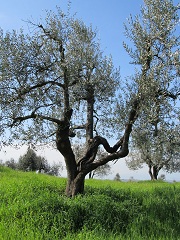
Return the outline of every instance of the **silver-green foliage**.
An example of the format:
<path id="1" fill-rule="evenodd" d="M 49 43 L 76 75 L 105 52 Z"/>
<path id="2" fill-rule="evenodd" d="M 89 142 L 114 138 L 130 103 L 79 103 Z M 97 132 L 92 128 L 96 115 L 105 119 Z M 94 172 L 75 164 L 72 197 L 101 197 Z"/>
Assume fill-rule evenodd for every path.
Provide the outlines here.
<path id="1" fill-rule="evenodd" d="M 86 118 L 85 112 L 86 104 L 86 90 L 89 83 L 94 90 L 95 104 L 94 104 L 97 116 L 101 112 L 101 119 L 99 119 L 99 128 L 103 122 L 105 124 L 111 110 L 114 94 L 118 81 L 119 72 L 114 69 L 111 57 L 104 56 L 101 50 L 97 37 L 97 32 L 90 27 L 88 27 L 81 21 L 70 15 L 69 13 L 65 14 L 58 8 L 57 13 L 47 12 L 47 18 L 39 23 L 28 22 L 33 32 L 26 34 L 22 30 L 3 33 L 2 29 L 0 33 L 0 97 L 1 101 L 0 112 L 0 131 L 2 135 L 6 127 L 13 126 L 10 130 L 12 139 L 17 139 L 21 141 L 47 141 L 47 137 L 52 136 L 55 129 L 56 119 L 62 119 L 65 108 L 64 89 L 68 86 L 69 97 L 68 101 L 70 101 L 69 107 L 73 108 L 74 112 L 72 122 L 72 126 L 85 124 Z M 65 73 L 69 80 L 65 82 L 64 77 Z M 36 117 L 32 117 L 35 113 Z"/>
<path id="2" fill-rule="evenodd" d="M 178 11 L 180 6 L 174 6 L 172 0 L 144 0 L 144 5 L 141 10 L 141 14 L 134 17 L 130 16 L 126 25 L 125 23 L 125 34 L 134 46 L 130 47 L 125 43 L 123 44 L 131 59 L 131 63 L 136 65 L 135 73 L 132 77 L 127 79 L 127 97 L 125 102 L 122 101 L 126 109 L 134 98 L 138 98 L 141 102 L 141 106 L 139 110 L 139 116 L 134 127 L 133 140 L 135 146 L 136 162 L 130 162 L 130 166 L 134 167 L 140 165 L 144 162 L 163 167 L 168 170 L 179 170 L 179 145 L 180 141 L 179 136 L 179 121 L 180 117 L 179 112 L 180 100 L 179 102 L 180 90 L 180 63 L 179 58 L 180 54 L 179 49 L 180 43 L 179 32 L 179 20 Z M 137 149 L 141 154 L 137 156 Z"/>

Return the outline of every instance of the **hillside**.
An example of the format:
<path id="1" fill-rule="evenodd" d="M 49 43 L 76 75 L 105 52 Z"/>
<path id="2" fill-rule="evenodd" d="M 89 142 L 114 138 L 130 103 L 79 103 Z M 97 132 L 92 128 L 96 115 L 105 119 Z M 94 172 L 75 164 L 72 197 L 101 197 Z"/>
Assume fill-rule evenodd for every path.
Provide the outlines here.
<path id="1" fill-rule="evenodd" d="M 28 172 L 29 173 L 14 171 L 8 168 L 0 167 L 0 239 L 5 240 L 20 240 L 24 239 L 41 240 L 48 240 L 61 239 L 65 240 L 80 239 L 103 239 L 118 239 L 159 239 L 176 240 L 180 239 L 180 183 L 148 182 L 118 182 L 107 180 L 86 180 L 85 189 L 85 195 L 70 199 L 63 195 L 65 189 L 66 179 Z"/>

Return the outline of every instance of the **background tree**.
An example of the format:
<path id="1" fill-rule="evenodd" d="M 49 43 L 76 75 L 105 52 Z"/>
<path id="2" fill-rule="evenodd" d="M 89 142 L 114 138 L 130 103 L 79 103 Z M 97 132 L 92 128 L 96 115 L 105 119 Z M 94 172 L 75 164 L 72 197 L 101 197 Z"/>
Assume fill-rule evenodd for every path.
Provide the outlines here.
<path id="1" fill-rule="evenodd" d="M 32 148 L 28 147 L 27 152 L 19 158 L 18 162 L 16 164 L 16 169 L 22 170 L 25 171 L 38 171 L 39 173 L 43 173 L 55 176 L 60 176 L 60 171 L 64 170 L 61 163 L 54 163 L 50 165 L 47 160 L 43 157 L 37 155 L 36 153 Z"/>
<path id="2" fill-rule="evenodd" d="M 91 172 L 89 174 L 89 178 L 99 177 L 101 178 L 106 176 L 110 174 L 111 174 L 111 167 L 109 163 L 107 163 L 105 164 L 100 166 L 95 169 Z M 98 160 L 108 155 L 107 154 L 102 148 L 99 148 L 96 156 L 97 157 L 97 161 Z"/>
<path id="3" fill-rule="evenodd" d="M 19 170 L 28 171 L 37 171 L 37 169 L 40 173 L 43 169 L 44 172 L 48 172 L 49 171 L 49 167 L 48 163 L 46 159 L 42 157 L 37 155 L 33 149 L 29 148 L 28 148 L 26 153 L 19 158 L 18 163 L 18 168 Z"/>
<path id="4" fill-rule="evenodd" d="M 89 176 L 89 178 L 99 177 L 102 178 L 109 175 L 110 173 L 111 175 L 111 168 L 110 164 L 107 163 L 105 164 L 101 166 L 100 166 L 94 170 L 93 170 Z"/>
<path id="5" fill-rule="evenodd" d="M 4 165 L 15 170 L 15 169 L 19 168 L 16 166 L 18 166 L 17 162 L 12 158 L 10 160 L 4 161 L 6 162 L 2 165 Z"/>
<path id="6" fill-rule="evenodd" d="M 50 164 L 46 172 L 45 173 L 49 175 L 58 176 L 62 175 L 61 174 L 62 169 L 63 170 L 62 164 L 60 163 L 53 163 L 51 166 Z"/>
<path id="7" fill-rule="evenodd" d="M 106 176 L 110 174 L 111 172 L 111 167 L 109 163 L 107 163 L 103 165 L 98 167 L 91 172 L 89 174 L 89 178 L 99 177 L 101 178 Z M 99 148 L 96 156 L 97 160 L 102 158 L 106 156 L 107 156 L 107 152 L 106 152 L 101 148 Z"/>
<path id="8" fill-rule="evenodd" d="M 153 132 L 148 129 L 144 130 L 137 128 L 137 132 L 134 132 L 133 136 L 134 142 L 133 147 L 134 149 L 126 160 L 127 164 L 130 169 L 137 169 L 142 167 L 144 163 L 148 165 L 151 180 L 157 180 L 159 172 L 161 169 L 168 172 L 175 172 L 180 171 L 179 156 L 180 158 L 179 145 L 179 133 L 178 129 L 167 129 L 162 128 L 158 130 L 159 132 L 158 136 L 155 137 Z"/>
<path id="9" fill-rule="evenodd" d="M 179 113 L 179 98 L 180 94 L 179 69 L 180 64 L 179 59 L 179 35 L 177 29 L 179 20 L 178 13 L 179 6 L 174 6 L 173 1 L 167 0 L 144 0 L 145 5 L 141 10 L 141 14 L 134 17 L 130 16 L 128 23 L 125 26 L 125 34 L 132 42 L 134 47 L 130 48 L 125 42 L 124 47 L 132 59 L 131 63 L 136 65 L 136 74 L 130 79 L 129 77 L 127 82 L 128 94 L 124 104 L 124 109 L 122 118 L 124 119 L 126 115 L 124 113 L 134 97 L 135 94 L 142 98 L 140 114 L 134 128 L 132 138 L 135 149 L 133 155 L 138 154 L 136 157 L 128 158 L 128 165 L 133 168 L 140 166 L 144 163 L 148 164 L 150 174 L 152 179 L 157 179 L 158 172 L 162 169 L 173 171 L 179 171 L 179 133 L 179 121 L 180 117 Z"/>
<path id="10" fill-rule="evenodd" d="M 121 181 L 120 174 L 118 172 L 115 176 L 114 180 L 117 181 Z"/>
<path id="11" fill-rule="evenodd" d="M 91 27 L 86 27 L 84 23 L 64 13 L 58 9 L 57 14 L 51 12 L 47 14 L 45 21 L 37 24 L 30 23 L 34 28 L 33 35 L 25 35 L 21 30 L 19 34 L 16 31 L 4 33 L 1 30 L 0 43 L 0 76 L 1 124 L 0 131 L 2 136 L 8 136 L 11 144 L 13 139 L 19 143 L 32 142 L 30 143 L 55 141 L 57 149 L 64 156 L 67 172 L 67 177 L 66 196 L 73 196 L 84 191 L 84 180 L 86 175 L 98 167 L 112 160 L 124 157 L 128 154 L 128 143 L 133 124 L 137 115 L 138 101 L 134 101 L 132 109 L 129 113 L 129 116 L 123 137 L 111 148 L 105 137 L 110 129 L 110 125 L 108 119 L 111 115 L 115 92 L 118 82 L 118 72 L 115 71 L 111 59 L 103 56 L 98 44 L 95 41 L 96 34 Z M 77 164 L 72 147 L 72 141 L 69 139 L 78 135 L 77 130 L 83 130 L 86 138 L 87 150 Z M 110 154 L 94 162 L 99 144 L 102 144 L 106 150 Z M 92 136 L 94 130 L 97 135 L 97 126 L 99 135 L 103 133 L 104 137 L 98 136 Z M 11 127 L 7 132 L 7 127 Z"/>
<path id="12" fill-rule="evenodd" d="M 158 179 L 158 180 L 165 181 L 166 177 L 165 178 L 165 174 L 161 174 Z"/>
<path id="13" fill-rule="evenodd" d="M 89 173 L 89 178 L 94 178 L 94 176 L 102 178 L 100 177 L 103 177 L 109 175 L 111 172 L 111 168 L 110 164 L 107 163 L 103 165 L 98 167 Z M 73 144 L 73 149 L 75 156 L 76 160 L 77 158 L 77 164 L 79 160 L 82 159 L 86 151 L 86 145 L 80 144 Z M 108 154 L 101 148 L 99 148 L 96 156 L 97 160 L 101 158 L 106 156 Z"/>

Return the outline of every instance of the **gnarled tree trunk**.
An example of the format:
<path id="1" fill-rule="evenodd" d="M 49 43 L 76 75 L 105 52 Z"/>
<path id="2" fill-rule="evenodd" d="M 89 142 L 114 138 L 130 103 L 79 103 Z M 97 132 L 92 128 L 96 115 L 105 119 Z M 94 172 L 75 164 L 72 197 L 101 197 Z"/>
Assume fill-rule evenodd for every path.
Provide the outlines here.
<path id="1" fill-rule="evenodd" d="M 151 178 L 151 180 L 157 180 L 158 178 L 159 171 L 160 171 L 162 167 L 157 166 L 153 165 L 150 164 L 149 167 L 149 174 Z"/>
<path id="2" fill-rule="evenodd" d="M 130 112 L 129 119 L 128 123 L 127 123 L 123 137 L 111 148 L 109 144 L 105 138 L 98 136 L 95 137 L 89 141 L 89 145 L 85 154 L 83 158 L 76 164 L 75 156 L 71 147 L 71 144 L 69 139 L 70 135 L 69 123 L 72 114 L 72 110 L 66 111 L 64 119 L 65 120 L 58 123 L 58 128 L 56 134 L 56 142 L 57 148 L 63 156 L 66 164 L 67 172 L 67 178 L 66 195 L 69 197 L 73 197 L 78 194 L 83 194 L 84 190 L 84 186 L 85 176 L 92 171 L 98 167 L 107 163 L 107 162 L 127 156 L 129 152 L 128 147 L 130 134 L 132 130 L 132 126 L 137 117 L 138 102 L 135 100 L 133 108 Z M 99 145 L 103 145 L 106 151 L 110 154 L 94 162 L 96 156 Z"/>

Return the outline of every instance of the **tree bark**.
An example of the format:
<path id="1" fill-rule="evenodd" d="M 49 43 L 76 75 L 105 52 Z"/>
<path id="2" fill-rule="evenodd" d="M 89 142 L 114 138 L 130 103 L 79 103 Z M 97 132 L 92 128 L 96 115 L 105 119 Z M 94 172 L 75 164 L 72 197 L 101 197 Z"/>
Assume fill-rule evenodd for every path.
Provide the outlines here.
<path id="1" fill-rule="evenodd" d="M 148 164 L 149 170 L 149 172 L 148 170 L 151 180 L 153 180 L 153 175 L 151 167 L 153 166 L 149 165 Z"/>
<path id="2" fill-rule="evenodd" d="M 156 180 L 157 180 L 158 174 L 159 170 L 158 172 L 158 167 L 157 166 L 153 166 L 153 179 Z"/>
<path id="3" fill-rule="evenodd" d="M 131 111 L 130 111 L 128 123 L 127 123 L 123 137 L 112 147 L 109 144 L 105 138 L 98 136 L 95 137 L 89 141 L 89 145 L 86 152 L 84 156 L 77 164 L 75 160 L 75 156 L 71 147 L 71 144 L 69 139 L 70 121 L 72 113 L 72 109 L 65 112 L 64 121 L 60 121 L 56 134 L 56 142 L 57 148 L 63 156 L 66 164 L 67 172 L 67 178 L 66 195 L 69 197 L 73 197 L 79 194 L 84 194 L 84 186 L 85 176 L 93 170 L 102 165 L 110 161 L 121 158 L 127 156 L 129 152 L 128 147 L 130 134 L 132 130 L 132 126 L 137 117 L 138 102 L 136 100 Z M 98 147 L 102 144 L 106 151 L 111 154 L 101 158 L 97 161 L 94 161 L 97 153 Z"/>
<path id="4" fill-rule="evenodd" d="M 94 123 L 93 118 L 94 104 L 95 100 L 94 99 L 94 90 L 93 88 L 89 83 L 86 88 L 87 96 L 86 95 L 87 107 L 87 114 L 86 131 L 86 146 L 88 149 L 88 145 L 91 139 L 93 139 L 93 131 Z M 89 180 L 92 176 L 92 172 L 89 172 Z"/>
<path id="5" fill-rule="evenodd" d="M 83 194 L 84 193 L 84 189 L 85 175 L 81 174 L 79 174 L 74 177 L 75 178 L 70 178 L 68 177 L 66 189 L 66 196 L 71 197 L 73 197 L 79 194 Z"/>
<path id="6" fill-rule="evenodd" d="M 149 164 L 151 165 L 148 165 L 149 169 L 149 173 L 151 180 L 157 180 L 158 179 L 158 175 L 161 168 L 161 167 L 153 165 Z"/>
<path id="7" fill-rule="evenodd" d="M 86 130 L 86 142 L 87 144 L 89 140 L 93 138 L 93 119 L 94 103 L 94 92 L 93 88 L 89 83 L 88 86 L 86 88 L 87 94 L 86 98 L 87 104 L 87 113 Z"/>

